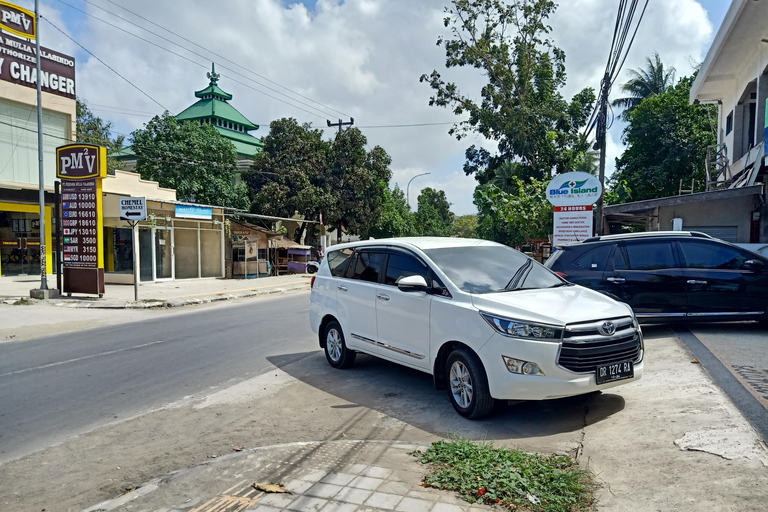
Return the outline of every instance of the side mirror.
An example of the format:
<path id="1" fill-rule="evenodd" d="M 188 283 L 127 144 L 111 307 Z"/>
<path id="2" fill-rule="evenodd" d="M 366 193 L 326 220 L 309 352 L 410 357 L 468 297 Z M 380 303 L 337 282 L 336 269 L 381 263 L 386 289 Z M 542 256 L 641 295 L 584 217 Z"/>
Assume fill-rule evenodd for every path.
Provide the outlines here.
<path id="1" fill-rule="evenodd" d="M 425 292 L 427 289 L 427 285 L 426 281 L 423 276 L 419 275 L 414 275 L 400 278 L 397 283 L 398 289 L 405 292 Z"/>
<path id="2" fill-rule="evenodd" d="M 745 270 L 761 271 L 765 268 L 765 264 L 760 260 L 754 259 L 750 259 L 743 263 L 741 268 Z"/>

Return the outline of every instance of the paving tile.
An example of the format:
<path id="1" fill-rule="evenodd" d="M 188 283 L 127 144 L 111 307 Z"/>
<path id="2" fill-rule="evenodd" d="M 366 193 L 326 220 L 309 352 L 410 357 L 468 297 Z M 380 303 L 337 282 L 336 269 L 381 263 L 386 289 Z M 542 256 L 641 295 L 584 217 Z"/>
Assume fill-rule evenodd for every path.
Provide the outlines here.
<path id="1" fill-rule="evenodd" d="M 300 496 L 285 509 L 300 512 L 318 512 L 322 507 L 328 503 L 328 501 L 324 499 L 314 497 Z"/>
<path id="2" fill-rule="evenodd" d="M 357 504 L 361 504 L 365 502 L 372 493 L 366 490 L 345 487 L 335 496 L 334 500 L 339 501 L 343 501 Z"/>
<path id="3" fill-rule="evenodd" d="M 465 512 L 465 508 L 454 504 L 440 503 L 436 503 L 430 512 Z"/>
<path id="4" fill-rule="evenodd" d="M 343 486 L 347 485 L 354 479 L 356 475 L 344 473 L 339 473 L 331 472 L 326 475 L 321 481 L 322 483 L 326 483 L 339 485 Z"/>
<path id="5" fill-rule="evenodd" d="M 379 478 L 367 477 L 362 476 L 358 476 L 348 484 L 351 488 L 352 487 L 370 490 L 374 490 L 378 488 L 378 486 L 382 484 L 383 480 Z"/>
<path id="6" fill-rule="evenodd" d="M 271 506 L 265 505 L 261 505 L 257 503 L 255 507 L 247 509 L 248 511 L 257 512 L 280 512 L 284 509 L 280 508 L 276 508 Z"/>
<path id="7" fill-rule="evenodd" d="M 432 501 L 405 497 L 394 510 L 402 512 L 429 512 L 435 503 Z"/>
<path id="8" fill-rule="evenodd" d="M 371 466 L 360 472 L 360 476 L 379 478 L 386 479 L 394 472 L 391 470 L 386 468 L 375 466 Z"/>
<path id="9" fill-rule="evenodd" d="M 341 503 L 329 502 L 326 506 L 321 509 L 321 512 L 354 512 L 357 508 L 357 504 L 345 503 Z"/>
<path id="10" fill-rule="evenodd" d="M 294 494 L 301 494 L 308 489 L 315 483 L 302 480 L 291 480 L 285 483 L 285 488 Z"/>
<path id="11" fill-rule="evenodd" d="M 438 501 L 438 497 L 440 493 L 431 493 L 424 490 L 415 490 L 407 492 L 406 496 L 413 498 L 426 500 L 431 501 Z"/>
<path id="12" fill-rule="evenodd" d="M 403 496 L 392 494 L 374 492 L 369 499 L 366 500 L 365 505 L 373 507 L 391 510 L 399 503 Z"/>
<path id="13" fill-rule="evenodd" d="M 317 482 L 321 480 L 328 474 L 326 471 L 318 470 L 311 470 L 304 474 L 298 475 L 297 474 L 297 478 L 301 479 L 306 481 Z"/>
<path id="14" fill-rule="evenodd" d="M 382 492 L 401 495 L 404 496 L 412 489 L 411 485 L 402 482 L 392 481 L 387 481 L 377 488 L 377 491 Z"/>
<path id="15" fill-rule="evenodd" d="M 324 498 L 331 498 L 337 494 L 343 487 L 339 485 L 330 484 L 326 483 L 316 483 L 302 494 L 306 495 Z"/>
<path id="16" fill-rule="evenodd" d="M 369 467 L 368 465 L 362 464 L 356 464 L 345 467 L 343 472 L 357 475 L 361 473 L 361 472 Z"/>
<path id="17" fill-rule="evenodd" d="M 262 497 L 257 503 L 260 504 L 278 507 L 283 508 L 292 502 L 295 498 L 295 496 L 279 493 L 270 493 Z"/>

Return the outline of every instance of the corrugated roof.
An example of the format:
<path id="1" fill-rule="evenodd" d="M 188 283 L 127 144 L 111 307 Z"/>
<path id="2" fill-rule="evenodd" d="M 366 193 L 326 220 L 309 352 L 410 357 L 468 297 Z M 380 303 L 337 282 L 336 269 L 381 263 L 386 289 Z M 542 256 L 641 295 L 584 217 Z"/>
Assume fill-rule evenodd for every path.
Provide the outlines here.
<path id="1" fill-rule="evenodd" d="M 252 123 L 235 108 L 225 101 L 213 98 L 200 100 L 175 116 L 179 120 L 219 119 L 242 125 L 249 130 L 255 130 L 260 127 Z"/>

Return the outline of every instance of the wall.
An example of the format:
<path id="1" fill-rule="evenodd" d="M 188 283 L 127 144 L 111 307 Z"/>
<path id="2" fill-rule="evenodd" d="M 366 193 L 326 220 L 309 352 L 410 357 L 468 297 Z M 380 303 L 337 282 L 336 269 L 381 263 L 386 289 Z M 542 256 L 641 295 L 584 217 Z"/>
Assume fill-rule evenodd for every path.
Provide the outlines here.
<path id="1" fill-rule="evenodd" d="M 749 243 L 751 216 L 757 205 L 753 196 L 744 196 L 729 199 L 710 201 L 674 206 L 659 207 L 658 230 L 672 230 L 672 219 L 678 217 L 683 218 L 683 229 L 695 231 L 697 226 L 738 226 L 738 243 Z"/>

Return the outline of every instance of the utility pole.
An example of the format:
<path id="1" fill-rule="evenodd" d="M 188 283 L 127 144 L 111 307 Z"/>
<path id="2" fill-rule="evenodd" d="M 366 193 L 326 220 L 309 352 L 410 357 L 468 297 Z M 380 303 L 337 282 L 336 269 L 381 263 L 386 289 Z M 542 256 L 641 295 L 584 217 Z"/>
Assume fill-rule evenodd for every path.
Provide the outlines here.
<path id="1" fill-rule="evenodd" d="M 37 106 L 38 150 L 39 184 L 39 206 L 40 240 L 39 250 L 40 260 L 41 281 L 40 290 L 48 290 L 47 279 L 46 244 L 45 207 L 43 149 L 42 107 L 41 104 L 41 74 L 40 25 L 39 0 L 35 0 L 35 34 L 36 56 L 36 84 Z"/>
<path id="2" fill-rule="evenodd" d="M 606 71 L 601 85 L 600 106 L 600 110 L 598 118 L 598 126 L 597 141 L 600 149 L 599 172 L 599 179 L 603 192 L 597 202 L 596 217 L 596 234 L 599 236 L 603 234 L 603 201 L 605 186 L 606 145 L 607 121 L 607 106 L 610 84 L 610 77 Z"/>
<path id="3" fill-rule="evenodd" d="M 327 126 L 330 127 L 337 126 L 339 130 L 339 134 L 340 133 L 343 126 L 349 126 L 354 125 L 354 120 L 351 116 L 349 122 L 343 122 L 340 118 L 337 123 L 333 123 L 329 120 L 327 120 Z"/>

